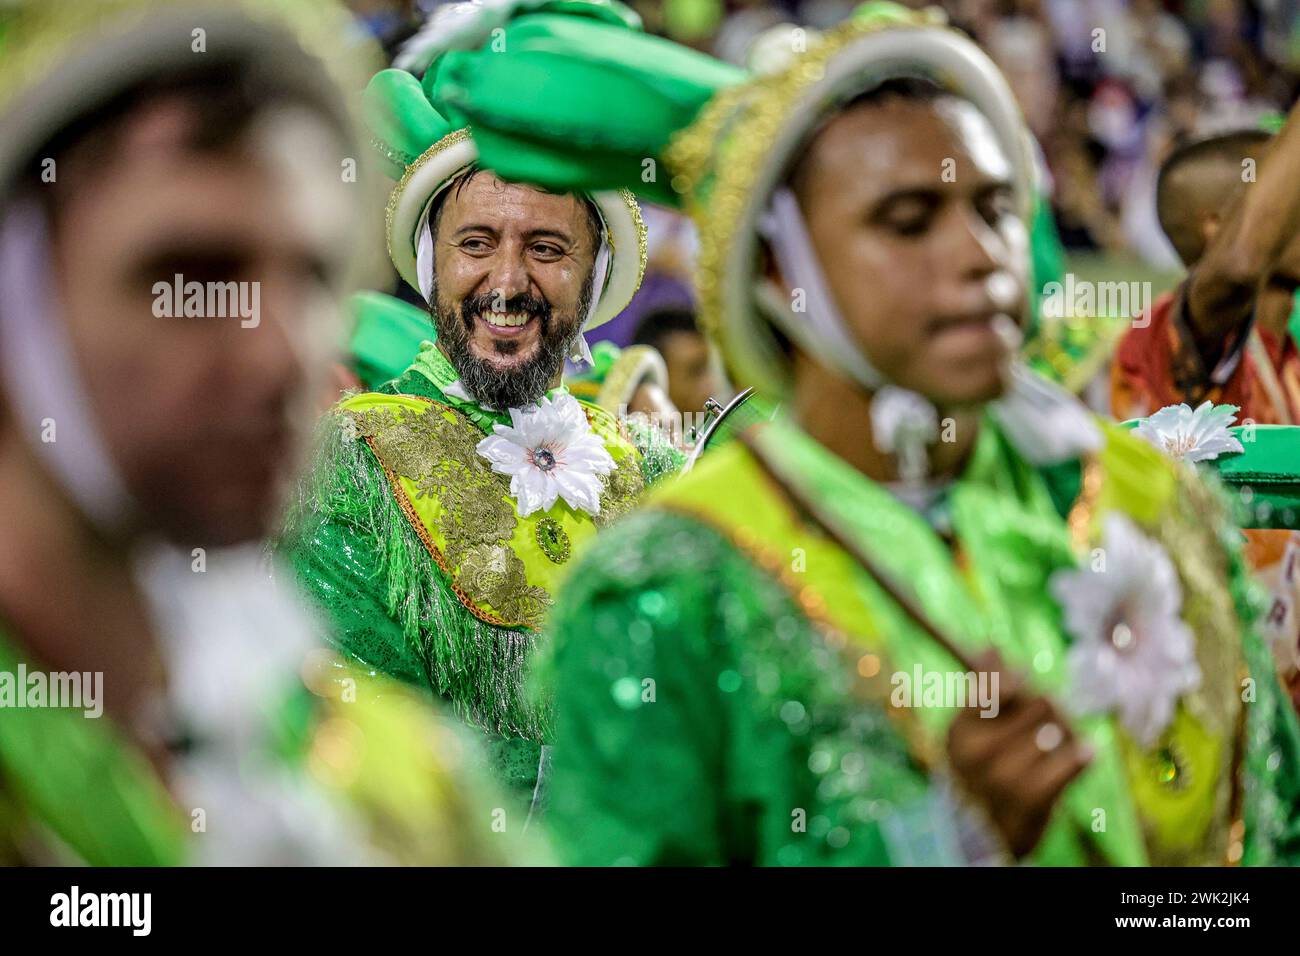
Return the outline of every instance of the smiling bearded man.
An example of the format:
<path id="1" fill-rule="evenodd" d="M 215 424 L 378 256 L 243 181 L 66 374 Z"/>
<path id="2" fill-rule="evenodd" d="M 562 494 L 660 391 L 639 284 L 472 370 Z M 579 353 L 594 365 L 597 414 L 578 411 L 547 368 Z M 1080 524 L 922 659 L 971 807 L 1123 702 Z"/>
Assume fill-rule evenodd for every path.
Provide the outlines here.
<path id="1" fill-rule="evenodd" d="M 366 120 L 398 184 L 388 206 L 389 253 L 400 274 L 430 303 L 438 343 L 424 342 L 405 373 L 377 390 L 347 397 L 327 420 L 322 458 L 285 535 L 300 580 L 329 612 L 340 647 L 367 665 L 433 691 L 488 735 L 500 777 L 526 798 L 538 784 L 546 706 L 533 706 L 520 691 L 527 655 L 567 562 L 584 540 L 629 509 L 646 483 L 681 464 L 681 457 L 653 428 L 623 421 L 570 395 L 560 382 L 564 359 L 587 353 L 581 333 L 617 315 L 638 287 L 644 266 L 644 229 L 635 199 L 626 190 L 578 197 L 507 182 L 476 168 L 474 141 L 440 117 L 415 75 L 394 68 L 374 76 L 365 95 Z"/>

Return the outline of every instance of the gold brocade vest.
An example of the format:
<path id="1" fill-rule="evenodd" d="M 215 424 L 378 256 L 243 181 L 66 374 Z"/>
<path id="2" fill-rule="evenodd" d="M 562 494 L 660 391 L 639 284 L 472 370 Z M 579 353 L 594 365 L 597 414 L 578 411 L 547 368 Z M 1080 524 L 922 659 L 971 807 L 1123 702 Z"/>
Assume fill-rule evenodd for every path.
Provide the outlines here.
<path id="1" fill-rule="evenodd" d="M 478 619 L 497 626 L 538 628 L 573 552 L 598 529 L 629 511 L 643 487 L 638 454 L 611 414 L 589 403 L 581 403 L 594 432 L 615 461 L 616 469 L 603 479 L 599 515 L 592 516 L 571 507 L 560 497 L 549 510 L 520 517 L 510 491 L 510 476 L 495 473 L 476 449 L 485 434 L 458 410 L 420 396 L 365 393 L 345 399 L 338 407 L 357 438 L 364 438 L 381 466 L 396 501 L 437 566 L 446 574 L 459 601 Z"/>

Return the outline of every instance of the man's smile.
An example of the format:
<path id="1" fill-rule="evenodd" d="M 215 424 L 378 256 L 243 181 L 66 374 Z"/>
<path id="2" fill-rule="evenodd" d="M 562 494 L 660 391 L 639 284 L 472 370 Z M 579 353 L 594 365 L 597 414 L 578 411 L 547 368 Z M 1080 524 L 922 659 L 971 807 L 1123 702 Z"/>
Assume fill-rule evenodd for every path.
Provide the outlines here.
<path id="1" fill-rule="evenodd" d="M 476 318 L 478 323 L 485 325 L 491 334 L 506 337 L 516 337 L 524 334 L 535 320 L 535 317 L 523 312 L 503 312 L 487 311 L 479 314 Z"/>

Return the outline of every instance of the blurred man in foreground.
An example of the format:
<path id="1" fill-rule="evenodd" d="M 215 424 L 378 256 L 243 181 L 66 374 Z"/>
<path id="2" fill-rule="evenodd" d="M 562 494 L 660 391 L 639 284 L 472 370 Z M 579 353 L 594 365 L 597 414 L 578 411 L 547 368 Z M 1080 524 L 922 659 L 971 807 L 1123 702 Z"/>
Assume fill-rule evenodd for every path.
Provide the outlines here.
<path id="1" fill-rule="evenodd" d="M 260 553 L 305 446 L 309 409 L 343 331 L 335 312 L 360 194 L 340 173 L 356 150 L 337 87 L 314 54 L 313 31 L 338 28 L 332 6 L 288 3 L 250 15 L 240 6 L 123 0 L 111 3 L 7 7 L 0 70 L 0 525 L 0 861 L 89 864 L 455 862 L 489 859 L 506 846 L 491 830 L 490 806 L 477 806 L 447 774 L 473 774 L 471 752 L 419 702 L 347 669 L 313 642 L 313 627 L 292 598 L 273 587 Z"/>

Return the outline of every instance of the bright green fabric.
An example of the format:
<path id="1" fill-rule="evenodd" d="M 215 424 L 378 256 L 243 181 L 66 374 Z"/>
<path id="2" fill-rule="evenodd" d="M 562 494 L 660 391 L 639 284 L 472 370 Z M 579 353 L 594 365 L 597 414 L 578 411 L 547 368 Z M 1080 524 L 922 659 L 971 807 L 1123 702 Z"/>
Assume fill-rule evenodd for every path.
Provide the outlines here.
<path id="1" fill-rule="evenodd" d="M 1030 325 L 1026 332 L 1027 338 L 1032 338 L 1039 330 L 1041 326 L 1039 311 L 1045 288 L 1052 282 L 1060 283 L 1064 281 L 1065 267 L 1065 251 L 1059 237 L 1049 198 L 1039 191 L 1035 196 L 1029 232 L 1030 238 L 1030 286 L 1036 306 L 1030 313 Z"/>
<path id="2" fill-rule="evenodd" d="M 425 94 L 418 79 L 404 70 L 389 69 L 378 72 L 370 81 L 362 97 L 362 114 L 387 173 L 392 179 L 400 179 L 408 167 L 433 145 L 454 131 L 455 127 L 432 106 Z"/>
<path id="3" fill-rule="evenodd" d="M 557 735 L 548 819 L 563 859 L 580 865 L 883 864 L 890 862 L 886 818 L 894 811 L 916 818 L 931 816 L 925 784 L 882 710 L 849 707 L 847 670 L 827 654 L 795 602 L 718 533 L 694 520 L 662 511 L 639 514 L 600 538 L 562 596 L 550 630 L 557 636 L 554 652 L 538 679 L 556 688 Z M 821 788 L 827 769 L 851 753 L 864 762 L 853 790 Z M 942 841 L 917 840 L 907 848 L 922 862 L 945 863 Z M 836 849 L 841 832 L 852 832 L 853 840 Z"/>
<path id="4" fill-rule="evenodd" d="M 705 459 L 694 474 L 654 499 L 647 510 L 596 542 L 560 597 L 549 655 L 539 678 L 556 688 L 556 753 L 550 821 L 571 862 L 591 864 L 872 864 L 952 861 L 951 843 L 934 817 L 934 794 L 883 707 L 852 697 L 853 666 L 827 648 L 788 589 L 709 521 L 679 510 L 699 490 L 695 504 L 716 512 L 716 484 L 743 487 L 735 480 L 749 452 L 734 444 Z M 1051 570 L 1073 564 L 1058 495 L 989 427 L 948 503 L 970 574 L 969 594 L 953 589 L 952 559 L 927 526 L 852 473 L 804 436 L 782 460 L 808 472 L 816 498 L 867 544 L 943 624 L 975 651 L 992 636 L 1007 662 L 1029 673 L 1046 690 L 1061 689 L 1064 645 L 1057 610 L 1044 594 Z M 1295 814 L 1300 802 L 1296 721 L 1275 683 L 1269 658 L 1252 628 L 1248 586 L 1237 550 L 1226 547 L 1247 662 L 1257 677 L 1258 701 L 1249 708 L 1246 765 L 1247 862 L 1280 862 L 1300 857 Z M 1033 860 L 1047 864 L 1141 863 L 1145 857 L 1113 732 L 1108 721 L 1093 719 L 1080 725 L 1099 749 L 1093 767 L 1070 788 Z M 952 670 L 952 663 L 912 625 L 869 581 L 860 590 L 872 610 L 850 624 L 884 639 L 892 667 Z M 1144 462 L 1145 448 L 1124 439 L 1106 461 L 1102 498 L 1134 486 L 1128 471 Z M 1177 486 L 1156 481 L 1131 493 L 1135 520 L 1173 499 Z M 805 573 L 821 587 L 828 567 L 808 540 Z M 1093 833 L 1087 822 L 1096 806 L 1106 809 L 1107 833 Z M 755 522 L 746 538 L 769 545 L 770 529 Z M 1078 485 L 1076 476 L 1058 468 L 1059 490 Z M 779 546 L 768 568 L 790 565 Z M 762 514 L 750 496 L 735 505 Z M 942 724 L 942 713 L 917 718 Z"/>
<path id="5" fill-rule="evenodd" d="M 654 509 L 598 543 L 559 601 L 551 679 L 557 689 L 557 745 L 551 816 L 559 841 L 577 863 L 704 864 L 743 862 L 762 865 L 954 863 L 959 861 L 926 776 L 912 760 L 884 708 L 853 701 L 851 665 L 828 651 L 787 591 L 705 523 Z M 982 591 L 1006 596 L 978 607 L 948 580 L 953 560 L 921 521 L 810 440 L 789 428 L 773 425 L 764 434 L 788 463 L 817 482 L 812 495 L 842 516 L 867 522 L 854 531 L 887 536 L 887 564 L 922 595 L 950 598 L 941 619 L 977 645 L 990 628 L 1017 643 L 1000 646 L 1011 664 L 1026 667 L 1050 643 L 1053 661 L 1043 683 L 1056 686 L 1062 662 L 1057 609 L 1043 598 L 1045 575 L 1071 560 L 1060 519 L 1043 487 L 1018 506 L 1015 486 L 1033 483 L 1022 464 L 1018 474 L 992 428 L 952 503 L 955 521 L 1000 529 Z M 1133 819 L 1120 786 L 1118 761 L 1101 727 L 1102 759 L 1073 799 L 1083 813 L 1100 804 L 1112 808 L 1110 832 L 1100 847 L 1083 846 L 1078 828 L 1066 819 L 1044 843 L 1039 854 L 1045 863 L 1077 864 L 1104 853 L 1119 864 L 1143 861 Z M 855 586 L 871 611 L 871 622 L 853 615 L 852 625 L 883 638 L 892 668 L 952 670 L 952 662 L 923 638 L 897 643 L 912 627 L 876 587 L 858 582 Z M 720 450 L 668 497 L 689 497 L 687 485 L 717 503 L 716 484 L 734 483 L 749 453 L 739 445 Z M 755 524 L 748 530 L 789 560 L 769 528 Z M 809 543 L 808 574 L 829 573 Z M 655 680 L 656 701 L 642 704 L 642 679 Z M 799 809 L 810 824 L 806 833 L 792 828 Z M 755 509 L 754 498 L 741 494 L 734 507 Z M 669 813 L 670 805 L 699 807 L 695 813 Z M 863 766 L 864 773 L 837 774 L 842 766 Z M 950 714 L 918 715 L 944 722 Z M 918 522 L 913 534 L 897 523 Z"/>
<path id="6" fill-rule="evenodd" d="M 184 861 L 188 831 L 185 819 L 148 762 L 122 738 L 106 714 L 90 720 L 80 711 L 46 707 L 0 709 L 0 789 L 15 797 L 20 815 L 30 815 L 51 831 L 86 864 L 93 866 L 172 866 Z M 23 657 L 0 630 L 0 672 L 15 675 L 21 662 L 34 671 L 38 666 Z"/>
<path id="7" fill-rule="evenodd" d="M 490 50 L 448 52 L 439 67 L 434 92 L 438 106 L 460 125 L 472 125 L 480 153 L 504 179 L 540 183 L 559 191 L 586 191 L 628 187 L 654 202 L 677 206 L 682 199 L 671 187 L 668 170 L 657 159 L 675 131 L 687 124 L 717 91 L 744 81 L 747 72 L 665 39 L 636 32 L 624 26 L 566 14 L 521 14 L 505 26 L 499 42 L 508 55 Z M 657 164 L 647 176 L 647 159 Z"/>
<path id="8" fill-rule="evenodd" d="M 366 291 L 353 295 L 349 302 L 356 322 L 349 343 L 354 369 L 366 388 L 373 388 L 400 376 L 420 350 L 423 342 L 437 340 L 430 314 L 416 306 L 384 293 Z"/>
<path id="9" fill-rule="evenodd" d="M 948 493 L 946 504 L 968 571 L 960 572 L 951 551 L 918 514 L 796 428 L 780 420 L 758 435 L 764 449 L 789 463 L 791 477 L 898 580 L 907 582 L 934 618 L 972 657 L 992 645 L 1011 668 L 1030 676 L 1036 687 L 1059 698 L 1068 688 L 1065 658 L 1069 643 L 1062 630 L 1059 607 L 1050 596 L 1048 582 L 1053 571 L 1075 566 L 1067 531 L 1042 480 L 1014 451 L 998 429 L 986 422 L 966 470 Z M 1134 809 L 1127 796 L 1115 734 L 1109 722 L 1090 719 L 1079 726 L 1098 752 L 1093 766 L 1072 785 L 1064 799 L 1075 820 L 1059 815 L 1036 857 L 1046 864 L 1077 864 L 1086 857 L 1077 835 L 1086 832 L 1112 862 L 1129 865 L 1143 863 Z M 887 657 L 898 672 L 946 672 L 961 668 L 927 635 L 921 633 L 882 588 L 863 581 L 871 615 L 870 627 L 882 636 Z M 936 739 L 942 739 L 955 710 L 927 706 L 916 711 Z M 1092 834 L 1087 825 L 1093 807 L 1107 807 L 1108 826 L 1104 834 Z"/>

